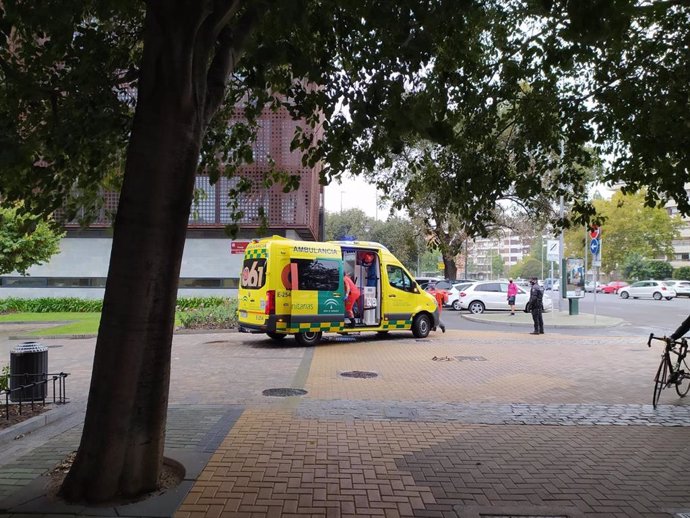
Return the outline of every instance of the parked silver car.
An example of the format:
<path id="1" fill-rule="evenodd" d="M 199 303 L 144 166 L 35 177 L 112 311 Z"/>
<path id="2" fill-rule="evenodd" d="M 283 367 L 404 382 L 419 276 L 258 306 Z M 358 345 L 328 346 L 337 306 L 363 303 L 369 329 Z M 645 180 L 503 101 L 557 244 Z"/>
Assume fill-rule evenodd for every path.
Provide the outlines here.
<path id="1" fill-rule="evenodd" d="M 650 280 L 645 280 L 636 282 L 628 286 L 621 288 L 618 292 L 620 297 L 624 299 L 633 298 L 652 298 L 656 300 L 666 299 L 667 300 L 671 300 L 676 297 L 676 291 L 672 288 L 662 281 Z"/>
<path id="2" fill-rule="evenodd" d="M 509 311 L 510 307 L 507 302 L 507 292 L 508 282 L 500 281 L 482 281 L 471 283 L 459 293 L 459 305 L 460 309 L 466 309 L 475 314 L 480 314 L 487 310 L 500 310 Z M 525 307 L 529 299 L 529 292 L 519 286 L 515 304 L 517 311 L 522 311 Z M 544 311 L 552 311 L 552 303 L 550 297 L 544 296 L 543 301 Z"/>

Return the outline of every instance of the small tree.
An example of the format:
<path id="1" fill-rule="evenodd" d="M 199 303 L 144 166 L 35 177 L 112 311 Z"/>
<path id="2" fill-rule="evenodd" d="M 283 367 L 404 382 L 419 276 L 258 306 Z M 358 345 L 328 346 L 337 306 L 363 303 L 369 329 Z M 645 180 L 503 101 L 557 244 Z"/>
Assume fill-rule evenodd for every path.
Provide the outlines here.
<path id="1" fill-rule="evenodd" d="M 325 240 L 340 240 L 345 238 L 351 236 L 359 240 L 365 240 L 369 239 L 369 229 L 371 229 L 373 223 L 373 219 L 368 217 L 362 210 L 356 208 L 340 212 L 326 213 L 325 220 Z"/>
<path id="2" fill-rule="evenodd" d="M 511 275 L 515 278 L 520 277 L 525 278 L 529 278 L 534 276 L 539 277 L 541 276 L 542 268 L 542 262 L 529 256 L 528 258 L 524 259 L 511 268 Z"/>
<path id="3" fill-rule="evenodd" d="M 672 277 L 673 271 L 673 266 L 669 262 L 665 261 L 647 261 L 647 268 L 649 272 L 651 278 L 656 279 L 667 279 Z"/>
<path id="4" fill-rule="evenodd" d="M 37 216 L 22 212 L 17 206 L 8 208 L 0 208 L 0 274 L 15 272 L 25 275 L 28 268 L 32 266 L 41 264 L 49 260 L 53 255 L 59 251 L 59 243 L 64 234 L 55 231 L 48 223 Z"/>
<path id="5" fill-rule="evenodd" d="M 631 253 L 625 258 L 622 270 L 624 278 L 635 281 L 651 277 L 650 276 L 650 272 L 647 261 L 638 253 Z"/>
<path id="6" fill-rule="evenodd" d="M 501 277 L 503 274 L 505 269 L 504 258 L 499 254 L 492 257 L 492 272 L 495 277 Z"/>
<path id="7" fill-rule="evenodd" d="M 687 280 L 690 279 L 690 267 L 688 266 L 683 266 L 674 270 L 673 275 L 673 279 L 683 280 Z"/>

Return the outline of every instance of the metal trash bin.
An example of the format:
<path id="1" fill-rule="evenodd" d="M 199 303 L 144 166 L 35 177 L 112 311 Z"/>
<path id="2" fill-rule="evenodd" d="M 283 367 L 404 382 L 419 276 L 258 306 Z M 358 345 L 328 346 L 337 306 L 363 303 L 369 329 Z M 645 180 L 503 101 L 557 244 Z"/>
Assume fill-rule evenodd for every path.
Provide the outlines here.
<path id="1" fill-rule="evenodd" d="M 37 342 L 23 342 L 15 347 L 10 353 L 10 400 L 13 402 L 37 400 L 42 400 L 46 397 L 47 389 L 47 382 L 20 390 L 15 390 L 24 385 L 46 380 L 48 369 L 48 348 Z"/>

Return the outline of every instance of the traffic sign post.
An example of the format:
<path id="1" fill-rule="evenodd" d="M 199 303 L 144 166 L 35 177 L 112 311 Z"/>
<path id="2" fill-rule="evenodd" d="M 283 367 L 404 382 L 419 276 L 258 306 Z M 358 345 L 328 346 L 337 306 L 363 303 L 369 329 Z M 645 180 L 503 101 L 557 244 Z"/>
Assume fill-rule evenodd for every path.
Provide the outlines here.
<path id="1" fill-rule="evenodd" d="M 590 243 L 590 250 L 592 254 L 592 255 L 597 256 L 599 252 L 600 247 L 600 243 L 599 239 L 595 238 L 593 238 Z"/>
<path id="2" fill-rule="evenodd" d="M 601 267 L 601 250 L 602 246 L 601 237 L 601 228 L 597 225 L 591 225 L 589 234 L 591 238 L 590 245 L 590 250 L 593 257 L 592 262 L 592 266 L 595 270 L 595 273 L 593 283 L 594 321 L 596 324 L 597 312 L 597 286 L 599 275 L 598 269 Z"/>
<path id="3" fill-rule="evenodd" d="M 549 239 L 547 242 L 547 260 L 553 262 L 559 262 L 560 250 L 559 241 L 554 239 L 554 240 Z"/>

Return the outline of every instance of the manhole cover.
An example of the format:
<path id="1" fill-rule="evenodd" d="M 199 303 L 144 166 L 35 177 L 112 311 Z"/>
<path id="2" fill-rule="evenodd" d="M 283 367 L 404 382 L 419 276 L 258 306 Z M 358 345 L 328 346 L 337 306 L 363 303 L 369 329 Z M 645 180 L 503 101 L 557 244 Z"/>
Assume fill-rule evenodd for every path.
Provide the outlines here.
<path id="1" fill-rule="evenodd" d="M 287 388 L 272 388 L 270 389 L 266 389 L 261 393 L 265 396 L 278 397 L 282 397 L 301 396 L 307 394 L 307 391 L 303 389 Z"/>
<path id="2" fill-rule="evenodd" d="M 354 337 L 350 336 L 339 336 L 335 337 L 331 337 L 331 341 L 338 342 L 355 342 L 358 340 Z"/>
<path id="3" fill-rule="evenodd" d="M 384 415 L 389 418 L 414 419 L 418 414 L 415 409 L 395 408 L 388 408 L 384 410 Z"/>
<path id="4" fill-rule="evenodd" d="M 378 376 L 378 374 L 374 372 L 362 371 L 350 371 L 339 374 L 344 377 L 357 378 L 374 378 Z"/>
<path id="5" fill-rule="evenodd" d="M 484 357 L 480 356 L 456 356 L 455 358 L 459 361 L 486 361 L 488 360 Z"/>

